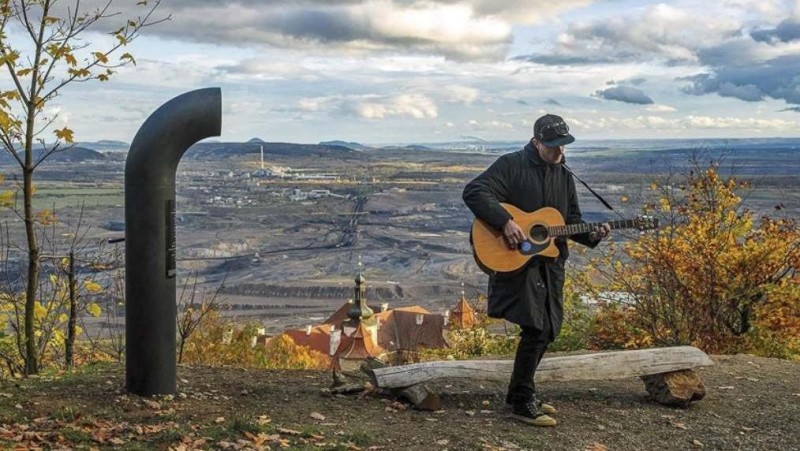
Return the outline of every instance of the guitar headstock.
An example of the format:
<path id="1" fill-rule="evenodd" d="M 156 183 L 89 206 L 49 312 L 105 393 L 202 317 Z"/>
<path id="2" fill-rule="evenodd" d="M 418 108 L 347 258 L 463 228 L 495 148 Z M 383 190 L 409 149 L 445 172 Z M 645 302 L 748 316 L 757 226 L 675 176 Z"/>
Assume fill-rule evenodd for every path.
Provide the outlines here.
<path id="1" fill-rule="evenodd" d="M 652 216 L 644 215 L 640 215 L 634 220 L 636 228 L 641 231 L 651 230 L 659 228 L 659 219 Z"/>

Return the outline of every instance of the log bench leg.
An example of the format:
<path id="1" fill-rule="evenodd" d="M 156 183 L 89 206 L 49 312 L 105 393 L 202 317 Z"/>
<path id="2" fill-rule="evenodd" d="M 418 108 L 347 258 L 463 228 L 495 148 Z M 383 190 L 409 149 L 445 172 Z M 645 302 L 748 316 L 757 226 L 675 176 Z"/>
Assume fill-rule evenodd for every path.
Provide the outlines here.
<path id="1" fill-rule="evenodd" d="M 674 407 L 687 408 L 691 402 L 700 400 L 706 395 L 706 388 L 700 376 L 690 369 L 676 371 L 646 376 L 641 376 L 647 390 L 653 400 L 661 404 Z"/>
<path id="2" fill-rule="evenodd" d="M 416 409 L 420 410 L 435 411 L 441 409 L 441 403 L 439 395 L 431 390 L 425 385 L 420 383 L 406 387 L 389 389 L 393 395 L 404 398 L 412 404 Z M 384 368 L 388 365 L 377 359 L 371 358 L 364 361 L 360 367 L 363 372 L 367 374 L 374 380 L 374 373 L 371 371 L 376 368 Z"/>
<path id="3" fill-rule="evenodd" d="M 436 411 L 441 409 L 441 403 L 439 395 L 431 390 L 423 384 L 417 384 L 412 386 L 400 389 L 392 390 L 413 404 L 416 409 L 421 410 Z"/>

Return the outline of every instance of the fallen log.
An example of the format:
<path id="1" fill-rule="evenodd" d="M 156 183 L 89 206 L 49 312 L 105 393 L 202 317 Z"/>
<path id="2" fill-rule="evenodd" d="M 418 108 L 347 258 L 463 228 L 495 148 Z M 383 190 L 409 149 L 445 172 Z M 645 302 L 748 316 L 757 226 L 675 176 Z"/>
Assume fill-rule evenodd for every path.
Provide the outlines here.
<path id="1" fill-rule="evenodd" d="M 584 380 L 607 380 L 646 376 L 713 365 L 713 361 L 702 350 L 689 346 L 608 352 L 547 358 L 543 359 L 537 370 L 535 378 L 536 382 Z M 441 378 L 466 378 L 505 381 L 509 380 L 513 366 L 513 360 L 466 360 L 462 361 L 439 361 L 372 369 L 368 371 L 376 387 L 385 388 L 395 388 L 406 387 Z"/>

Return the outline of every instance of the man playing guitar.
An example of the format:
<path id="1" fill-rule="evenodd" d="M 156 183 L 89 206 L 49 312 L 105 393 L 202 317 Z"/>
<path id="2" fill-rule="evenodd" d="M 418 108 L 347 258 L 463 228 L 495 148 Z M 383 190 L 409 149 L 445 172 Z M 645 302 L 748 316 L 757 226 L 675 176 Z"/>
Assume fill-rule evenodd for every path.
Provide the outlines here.
<path id="1" fill-rule="evenodd" d="M 512 272 L 490 272 L 488 292 L 488 314 L 492 317 L 505 319 L 520 326 L 521 332 L 506 400 L 511 405 L 513 418 L 537 426 L 556 426 L 556 420 L 549 415 L 556 414 L 556 408 L 537 400 L 533 379 L 536 369 L 548 346 L 559 334 L 563 317 L 564 264 L 569 254 L 566 237 L 592 248 L 609 235 L 611 228 L 608 224 L 602 224 L 584 233 L 568 235 L 554 239 L 555 247 L 551 257 L 536 256 L 527 260 L 521 268 Z M 502 204 L 510 204 L 524 212 L 533 212 L 548 206 L 557 210 L 567 225 L 583 223 L 573 176 L 563 164 L 565 146 L 575 140 L 563 118 L 549 113 L 536 120 L 533 130 L 534 136 L 522 150 L 501 156 L 486 170 L 465 186 L 463 200 L 477 218 L 497 232 L 501 231 L 510 250 L 530 245 L 531 239 Z"/>

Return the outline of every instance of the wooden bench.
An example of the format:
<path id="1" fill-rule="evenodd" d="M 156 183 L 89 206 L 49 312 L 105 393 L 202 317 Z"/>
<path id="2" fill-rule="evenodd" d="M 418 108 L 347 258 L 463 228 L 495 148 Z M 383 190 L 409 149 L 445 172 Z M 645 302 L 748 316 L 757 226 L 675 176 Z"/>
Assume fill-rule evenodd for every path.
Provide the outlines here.
<path id="1" fill-rule="evenodd" d="M 713 361 L 702 351 L 692 346 L 681 346 L 638 350 L 606 352 L 546 358 L 540 363 L 535 376 L 535 382 L 590 380 L 610 380 L 637 377 L 643 378 L 647 390 L 655 401 L 667 405 L 687 407 L 691 401 L 701 400 L 705 393 L 705 388 L 699 376 L 691 370 L 695 368 L 713 365 Z M 464 360 L 460 361 L 446 360 L 368 369 L 368 373 L 376 387 L 416 392 L 415 398 L 425 397 L 419 388 L 426 382 L 441 378 L 464 378 L 508 382 L 513 366 L 513 360 Z M 417 406 L 420 399 L 409 399 Z"/>

